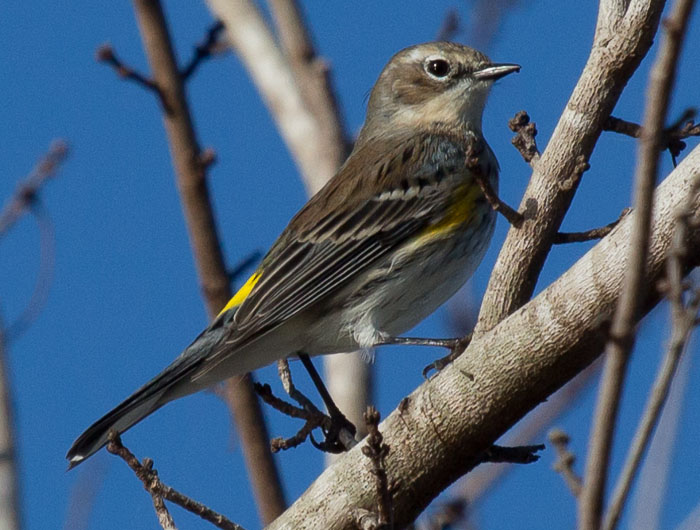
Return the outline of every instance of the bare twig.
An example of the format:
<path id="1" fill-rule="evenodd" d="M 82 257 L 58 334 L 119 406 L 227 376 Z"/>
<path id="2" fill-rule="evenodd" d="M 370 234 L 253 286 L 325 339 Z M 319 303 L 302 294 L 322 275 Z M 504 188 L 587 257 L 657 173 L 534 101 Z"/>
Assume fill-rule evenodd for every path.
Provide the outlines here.
<path id="1" fill-rule="evenodd" d="M 286 415 L 295 418 L 302 419 L 306 422 L 295 435 L 289 438 L 275 438 L 271 440 L 270 445 L 273 452 L 294 448 L 309 438 L 314 446 L 318 449 L 325 452 L 344 452 L 356 444 L 351 432 L 345 432 L 344 426 L 337 423 L 334 419 L 335 415 L 328 415 L 320 411 L 293 383 L 287 359 L 280 359 L 278 363 L 278 372 L 284 388 L 288 395 L 302 407 L 297 407 L 275 396 L 269 385 L 255 384 L 255 390 L 264 402 Z M 321 428 L 326 439 L 322 442 L 316 442 L 311 431 L 317 428 Z M 338 410 L 336 414 L 342 415 Z"/>
<path id="2" fill-rule="evenodd" d="M 677 225 L 667 264 L 668 297 L 671 305 L 672 321 L 671 338 L 661 365 L 659 369 L 642 416 L 611 499 L 610 505 L 604 519 L 603 530 L 612 530 L 616 527 L 640 464 L 669 393 L 671 384 L 680 360 L 696 324 L 700 307 L 700 291 L 696 289 L 692 291 L 687 306 L 683 300 L 685 288 L 683 284 L 683 271 L 687 269 L 688 256 L 686 242 L 688 231 L 688 224 L 693 213 L 690 207 L 700 187 L 700 178 L 696 177 L 690 192 L 688 202 L 677 214 Z"/>
<path id="3" fill-rule="evenodd" d="M 638 319 L 638 312 L 645 293 L 645 271 L 650 240 L 654 187 L 657 178 L 660 146 L 662 141 L 663 129 L 681 47 L 693 1 L 689 0 L 677 0 L 665 25 L 666 32 L 651 72 L 642 135 L 640 142 L 635 180 L 635 215 L 626 274 L 621 295 L 613 318 L 609 340 L 606 347 L 606 362 L 594 418 L 594 425 L 591 433 L 583 487 L 579 505 L 579 528 L 583 530 L 597 530 L 600 524 L 612 442 L 629 355 L 635 340 L 635 325 Z"/>
<path id="4" fill-rule="evenodd" d="M 222 51 L 226 48 L 219 45 L 219 39 L 224 27 L 222 21 L 216 21 L 208 31 L 204 41 L 196 46 L 192 57 L 187 65 L 182 69 L 180 74 L 183 80 L 189 79 L 200 65 L 218 51 Z"/>
<path id="5" fill-rule="evenodd" d="M 694 124 L 693 119 L 698 112 L 694 109 L 687 109 L 679 119 L 664 130 L 663 137 L 660 147 L 661 150 L 669 150 L 673 158 L 675 166 L 676 159 L 686 146 L 684 140 L 690 137 L 696 136 L 700 136 L 700 124 Z M 604 125 L 604 130 L 615 132 L 635 138 L 640 138 L 642 133 L 642 129 L 641 125 L 618 118 L 610 116 Z"/>
<path id="6" fill-rule="evenodd" d="M 491 185 L 486 176 L 480 173 L 475 173 L 475 178 L 486 198 L 493 210 L 502 214 L 512 226 L 517 228 L 521 226 L 524 220 L 524 216 L 520 213 L 501 200 Z"/>
<path id="7" fill-rule="evenodd" d="M 18 186 L 14 194 L 0 212 L 0 238 L 4 235 L 37 199 L 40 189 L 49 179 L 55 175 L 68 153 L 68 146 L 63 140 L 54 140 L 49 148 L 48 152 L 43 156 L 33 170 Z"/>
<path id="8" fill-rule="evenodd" d="M 97 49 L 96 56 L 96 60 L 107 64 L 113 67 L 117 74 L 124 79 L 130 80 L 152 92 L 158 97 L 160 102 L 164 109 L 169 110 L 166 99 L 157 83 L 151 78 L 147 77 L 121 61 L 117 56 L 113 48 L 110 44 L 104 44 Z"/>
<path id="9" fill-rule="evenodd" d="M 533 411 L 504 437 L 503 442 L 508 445 L 526 444 L 542 436 L 545 430 L 559 417 L 577 402 L 577 398 L 585 388 L 587 388 L 592 378 L 600 372 L 601 363 L 599 358 Z M 485 496 L 493 486 L 511 467 L 507 466 L 480 466 L 460 480 L 454 491 L 472 505 Z"/>
<path id="10" fill-rule="evenodd" d="M 241 526 L 231 521 L 224 516 L 212 510 L 206 506 L 192 499 L 164 484 L 160 479 L 157 472 L 153 467 L 153 461 L 147 457 L 142 463 L 123 445 L 119 436 L 113 429 L 109 435 L 109 442 L 107 446 L 107 450 L 123 459 L 142 483 L 144 487 L 154 499 L 154 507 L 162 512 L 158 514 L 159 519 L 170 517 L 162 513 L 163 509 L 167 514 L 167 509 L 162 502 L 162 498 L 172 502 L 223 530 L 245 530 Z M 155 498 L 160 498 L 159 503 Z"/>
<path id="11" fill-rule="evenodd" d="M 202 292 L 210 317 L 216 315 L 229 299 L 231 292 L 206 180 L 206 171 L 210 157 L 200 149 L 186 97 L 184 83 L 178 67 L 161 4 L 155 0 L 134 0 L 134 6 L 153 77 L 167 103 L 164 121 L 176 174 L 176 178 Z M 253 389 L 253 378 L 249 375 L 225 382 L 225 394 L 234 418 L 259 511 L 264 522 L 270 522 L 283 511 L 285 504 L 278 471 L 269 449 L 267 430 L 258 400 Z"/>
<path id="12" fill-rule="evenodd" d="M 377 528 L 384 528 L 388 529 L 393 527 L 392 493 L 390 488 L 385 465 L 385 460 L 390 450 L 389 446 L 383 442 L 383 437 L 378 428 L 380 417 L 379 413 L 374 407 L 369 406 L 365 414 L 365 419 L 368 433 L 366 445 L 362 447 L 362 453 L 372 461 L 372 473 L 375 478 L 375 483 L 377 491 L 377 506 L 378 524 Z"/>
<path id="13" fill-rule="evenodd" d="M 524 160 L 533 167 L 535 166 L 540 157 L 535 138 L 537 134 L 536 124 L 530 121 L 529 115 L 524 111 L 519 111 L 508 123 L 510 130 L 516 133 L 511 142 L 520 153 Z"/>
<path id="14" fill-rule="evenodd" d="M 543 444 L 509 447 L 493 445 L 481 454 L 480 461 L 484 463 L 500 463 L 523 464 L 529 464 L 538 461 L 540 457 L 536 453 L 545 449 Z"/>
<path id="15" fill-rule="evenodd" d="M 488 175 L 484 172 L 479 163 L 479 157 L 484 146 L 479 143 L 473 143 L 467 146 L 466 153 L 466 166 L 472 173 L 476 181 L 493 210 L 502 214 L 508 221 L 512 225 L 517 228 L 521 226 L 524 220 L 523 215 L 516 211 L 503 201 L 500 198 L 491 185 Z"/>
<path id="16" fill-rule="evenodd" d="M 29 208 L 36 220 L 39 232 L 39 268 L 32 293 L 26 305 L 19 315 L 7 325 L 5 332 L 5 339 L 8 344 L 23 334 L 40 314 L 48 298 L 53 278 L 55 262 L 55 237 L 54 226 L 48 212 L 41 202 L 35 199 Z"/>
<path id="17" fill-rule="evenodd" d="M 270 385 L 266 384 L 255 383 L 254 388 L 263 401 L 280 412 L 291 417 L 306 420 L 301 429 L 294 436 L 287 438 L 273 438 L 270 443 L 272 452 L 275 453 L 281 450 L 287 450 L 296 447 L 305 441 L 311 434 L 314 429 L 319 427 L 327 429 L 330 425 L 330 418 L 319 410 L 307 400 L 308 404 L 301 408 L 295 406 L 279 398 L 273 394 Z"/>
<path id="18" fill-rule="evenodd" d="M 576 458 L 574 454 L 568 450 L 568 446 L 570 439 L 568 435 L 563 431 L 559 429 L 552 429 L 547 437 L 555 448 L 557 453 L 557 459 L 553 465 L 553 469 L 562 475 L 564 480 L 574 497 L 579 497 L 582 485 L 580 477 L 576 474 L 573 468 Z"/>
<path id="19" fill-rule="evenodd" d="M 581 232 L 558 232 L 555 237 L 553 243 L 556 244 L 565 244 L 579 242 L 583 242 L 602 238 L 609 234 L 619 223 L 622 218 L 628 214 L 631 210 L 630 208 L 625 208 L 618 219 L 604 226 Z"/>

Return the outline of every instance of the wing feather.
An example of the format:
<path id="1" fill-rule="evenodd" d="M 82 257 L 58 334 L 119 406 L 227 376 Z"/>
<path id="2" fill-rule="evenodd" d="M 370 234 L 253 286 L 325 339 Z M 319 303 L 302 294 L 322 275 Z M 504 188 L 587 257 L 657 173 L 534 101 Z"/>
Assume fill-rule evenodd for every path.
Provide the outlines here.
<path id="1" fill-rule="evenodd" d="M 385 183 L 383 193 L 373 195 L 365 189 L 361 194 L 356 188 L 341 198 L 341 191 L 333 182 L 316 196 L 293 220 L 263 261 L 261 268 L 261 277 L 249 295 L 237 309 L 231 325 L 229 345 L 240 345 L 269 331 L 323 298 L 347 285 L 354 277 L 445 216 L 451 194 L 455 187 L 464 181 L 464 165 L 452 159 L 448 167 L 438 162 L 426 166 L 424 159 L 437 156 L 434 152 L 424 152 L 433 144 L 424 138 L 415 138 L 401 144 L 387 156 L 386 146 L 375 146 L 365 158 L 377 155 L 378 162 L 373 165 L 366 161 L 359 167 L 365 171 L 378 165 Z M 359 171 L 348 162 L 341 171 Z M 314 215 L 318 219 L 324 208 L 331 211 L 312 223 Z M 366 180 L 366 175 L 358 175 L 360 180 Z"/>

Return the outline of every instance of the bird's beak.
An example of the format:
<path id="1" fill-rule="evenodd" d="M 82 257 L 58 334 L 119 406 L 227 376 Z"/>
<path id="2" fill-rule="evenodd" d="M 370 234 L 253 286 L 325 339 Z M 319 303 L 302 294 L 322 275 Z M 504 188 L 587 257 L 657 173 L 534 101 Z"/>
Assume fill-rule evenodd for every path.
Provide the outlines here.
<path id="1" fill-rule="evenodd" d="M 484 68 L 473 73 L 473 75 L 476 79 L 487 80 L 492 80 L 494 81 L 503 77 L 509 74 L 520 70 L 520 65 L 503 63 L 504 64 L 492 64 Z"/>

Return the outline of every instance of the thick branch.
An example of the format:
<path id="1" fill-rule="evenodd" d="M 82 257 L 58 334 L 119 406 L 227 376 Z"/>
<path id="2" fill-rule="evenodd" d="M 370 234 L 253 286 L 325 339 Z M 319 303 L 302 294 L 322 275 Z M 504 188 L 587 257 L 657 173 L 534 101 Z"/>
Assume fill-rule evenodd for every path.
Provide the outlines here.
<path id="1" fill-rule="evenodd" d="M 154 79 L 160 90 L 168 111 L 163 116 L 176 174 L 176 178 L 202 292 L 210 316 L 214 316 L 227 302 L 231 294 L 206 179 L 206 162 L 197 140 L 183 85 L 160 2 L 152 0 L 134 0 L 134 6 Z M 279 476 L 268 446 L 268 436 L 259 403 L 253 389 L 252 376 L 227 381 L 225 391 L 235 419 L 249 473 L 262 519 L 267 522 L 275 518 L 284 508 L 285 504 Z"/>
<path id="2" fill-rule="evenodd" d="M 577 166 L 589 159 L 604 124 L 614 107 L 623 89 L 650 47 L 663 9 L 664 1 L 634 2 L 625 10 L 612 7 L 609 0 L 602 0 L 594 42 L 588 61 L 545 150 L 537 163 L 518 210 L 525 213 L 525 221 L 520 228 L 510 230 L 495 265 L 482 305 L 475 332 L 475 338 L 494 327 L 498 322 L 521 306 L 531 297 L 542 267 L 552 245 L 556 234 L 575 194 L 579 182 Z"/>
<path id="3" fill-rule="evenodd" d="M 482 452 L 524 415 L 591 362 L 602 350 L 605 337 L 600 331 L 601 321 L 610 317 L 620 294 L 634 212 L 622 220 L 617 229 L 596 245 L 566 273 L 529 303 L 471 344 L 465 354 L 415 391 L 380 426 L 385 442 L 393 448 L 386 458 L 386 473 L 401 486 L 392 497 L 397 527 L 409 523 L 447 486 L 474 466 Z M 347 506 L 372 510 L 377 501 L 373 478 L 361 451 L 366 441 L 354 448 L 318 478 L 301 498 L 271 525 L 270 529 L 309 527 L 334 529 L 353 528 L 354 522 Z M 646 284 L 655 285 L 664 273 L 663 264 L 670 245 L 674 221 L 672 213 L 686 196 L 692 174 L 700 170 L 700 148 L 695 148 L 659 188 L 654 212 L 653 233 L 647 266 Z M 697 257 L 700 253 L 700 229 L 694 224 L 688 239 L 688 252 Z M 642 306 L 646 312 L 659 300 L 660 293 L 653 291 Z M 700 205 L 697 199 L 694 204 L 696 213 Z"/>

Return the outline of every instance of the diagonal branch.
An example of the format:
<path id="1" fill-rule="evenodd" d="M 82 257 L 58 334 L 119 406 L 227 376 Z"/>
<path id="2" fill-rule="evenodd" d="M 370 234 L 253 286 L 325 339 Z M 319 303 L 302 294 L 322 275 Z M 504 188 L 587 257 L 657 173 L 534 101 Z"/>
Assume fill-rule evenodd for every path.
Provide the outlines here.
<path id="1" fill-rule="evenodd" d="M 615 231 L 599 242 L 555 282 L 527 304 L 470 344 L 467 352 L 403 400 L 400 406 L 383 421 L 380 428 L 386 442 L 392 449 L 385 461 L 387 474 L 401 486 L 392 497 L 397 528 L 407 525 L 446 487 L 476 465 L 480 455 L 516 422 L 597 357 L 604 347 L 605 335 L 600 331 L 601 321 L 610 318 L 620 294 L 635 211 L 622 220 Z M 367 442 L 361 442 L 321 475 L 288 510 L 269 526 L 269 530 L 303 527 L 346 529 L 354 528 L 355 523 L 348 506 L 372 511 L 377 502 L 373 478 L 360 452 Z M 650 251 L 648 257 L 645 282 L 654 286 L 664 274 L 664 265 L 674 225 L 673 212 L 685 200 L 694 174 L 700 171 L 700 148 L 696 147 L 657 189 Z M 700 227 L 692 223 L 687 240 L 689 256 L 700 257 Z M 643 312 L 647 312 L 661 299 L 662 293 L 654 290 L 644 299 Z M 700 215 L 699 197 L 693 203 L 695 223 Z"/>
<path id="2" fill-rule="evenodd" d="M 145 458 L 142 464 L 130 450 L 123 445 L 119 436 L 114 430 L 109 433 L 109 442 L 107 446 L 107 450 L 123 459 L 143 484 L 144 488 L 151 494 L 158 518 L 164 528 L 174 528 L 174 523 L 164 504 L 163 500 L 167 500 L 176 504 L 188 511 L 211 523 L 222 530 L 245 530 L 239 525 L 231 521 L 227 518 L 165 484 L 160 479 L 157 472 L 153 467 L 153 460 Z"/>

